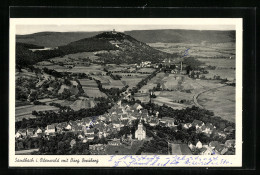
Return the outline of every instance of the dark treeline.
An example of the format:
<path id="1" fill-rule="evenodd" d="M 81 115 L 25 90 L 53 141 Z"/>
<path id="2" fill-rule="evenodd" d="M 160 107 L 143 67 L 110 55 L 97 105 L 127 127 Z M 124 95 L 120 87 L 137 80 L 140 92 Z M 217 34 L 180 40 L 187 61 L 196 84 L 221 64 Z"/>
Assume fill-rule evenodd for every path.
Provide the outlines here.
<path id="1" fill-rule="evenodd" d="M 44 138 L 43 137 L 42 142 L 39 146 L 39 154 L 50 155 L 68 155 L 72 154 L 74 155 L 76 154 L 89 155 L 89 143 L 84 143 L 80 142 L 80 139 L 78 139 L 77 134 L 69 132 L 65 132 L 67 133 L 56 134 L 55 136 L 49 137 L 49 139 Z M 72 140 L 75 140 L 74 144 L 71 143 Z"/>
<path id="2" fill-rule="evenodd" d="M 139 91 L 137 90 L 140 90 L 143 86 L 147 84 L 147 82 L 157 75 L 158 70 L 156 70 L 151 74 L 149 75 L 138 83 L 135 88 L 134 86 L 131 90 L 131 94 L 133 95 Z"/>

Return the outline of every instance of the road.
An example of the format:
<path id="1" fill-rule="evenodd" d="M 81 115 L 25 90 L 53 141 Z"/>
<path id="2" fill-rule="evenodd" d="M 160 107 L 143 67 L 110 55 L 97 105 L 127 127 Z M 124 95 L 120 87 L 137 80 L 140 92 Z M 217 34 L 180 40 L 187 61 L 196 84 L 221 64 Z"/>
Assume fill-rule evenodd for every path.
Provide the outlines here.
<path id="1" fill-rule="evenodd" d="M 199 96 L 200 95 L 206 92 L 220 88 L 225 87 L 223 86 L 228 86 L 226 84 L 218 87 L 217 87 L 205 90 L 194 95 L 193 98 L 194 104 L 198 107 L 203 109 L 204 107 L 199 104 L 197 100 L 197 99 Z"/>

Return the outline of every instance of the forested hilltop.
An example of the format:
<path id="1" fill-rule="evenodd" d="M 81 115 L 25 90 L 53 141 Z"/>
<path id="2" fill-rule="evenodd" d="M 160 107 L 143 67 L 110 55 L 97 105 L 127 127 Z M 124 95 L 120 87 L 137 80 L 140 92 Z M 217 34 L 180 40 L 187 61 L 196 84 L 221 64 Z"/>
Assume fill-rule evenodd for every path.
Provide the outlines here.
<path id="1" fill-rule="evenodd" d="M 211 43 L 218 43 L 235 42 L 235 31 L 221 31 L 207 30 L 209 31 L 204 30 L 200 31 L 201 30 L 194 30 L 166 29 L 164 30 L 141 30 L 125 31 L 124 33 L 142 42 L 147 43 L 161 42 L 172 43 L 197 43 L 203 41 Z M 91 37 L 104 32 L 41 32 L 32 34 L 24 35 L 16 35 L 16 41 L 19 42 L 32 44 L 39 45 L 47 47 L 57 47 L 62 45 L 66 45 L 72 42 L 82 39 Z"/>
<path id="2" fill-rule="evenodd" d="M 16 42 L 16 53 L 17 67 L 21 67 L 31 65 L 44 60 L 55 57 L 62 57 L 66 55 L 75 53 L 84 52 L 91 52 L 102 51 L 96 55 L 105 63 L 119 63 L 117 64 L 126 63 L 139 63 L 143 61 L 147 61 L 156 62 L 161 61 L 166 58 L 173 58 L 175 55 L 162 52 L 155 49 L 149 46 L 144 43 L 137 40 L 128 35 L 121 33 L 104 32 L 93 37 L 87 38 L 72 42 L 68 44 L 61 46 L 48 50 L 40 50 L 32 51 L 29 49 L 41 48 L 44 46 L 38 46 L 30 44 Z"/>

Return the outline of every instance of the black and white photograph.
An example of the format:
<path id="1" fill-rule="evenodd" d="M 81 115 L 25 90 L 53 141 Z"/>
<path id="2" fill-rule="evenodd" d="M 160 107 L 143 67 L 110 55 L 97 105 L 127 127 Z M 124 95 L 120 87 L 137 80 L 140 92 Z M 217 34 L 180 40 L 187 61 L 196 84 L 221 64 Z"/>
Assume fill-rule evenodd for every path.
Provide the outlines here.
<path id="1" fill-rule="evenodd" d="M 15 165 L 37 166 L 43 163 L 49 166 L 64 166 L 72 162 L 76 166 L 88 166 L 84 161 L 98 166 L 160 166 L 164 165 L 173 166 L 182 161 L 190 161 L 192 166 L 237 166 L 241 165 L 242 131 L 242 20 L 234 18 L 210 19 L 170 19 L 133 19 L 39 19 L 11 19 L 10 38 L 10 81 L 11 85 L 9 116 L 9 152 L 13 155 L 10 161 Z M 192 164 L 193 159 L 206 158 L 208 163 L 197 163 Z M 139 156 L 143 160 L 132 160 Z M 168 157 L 175 159 L 167 162 Z"/>

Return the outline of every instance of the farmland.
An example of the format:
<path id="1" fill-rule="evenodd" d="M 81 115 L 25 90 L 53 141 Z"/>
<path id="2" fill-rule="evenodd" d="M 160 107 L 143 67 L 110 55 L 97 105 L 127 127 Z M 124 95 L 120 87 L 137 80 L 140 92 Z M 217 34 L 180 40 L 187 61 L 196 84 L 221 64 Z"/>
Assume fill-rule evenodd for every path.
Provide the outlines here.
<path id="1" fill-rule="evenodd" d="M 160 91 L 155 91 L 156 98 L 152 98 L 152 102 L 156 104 L 161 105 L 165 104 L 175 109 L 182 109 L 194 105 L 199 105 L 214 112 L 216 116 L 220 116 L 230 121 L 234 122 L 235 104 L 234 98 L 235 94 L 235 88 L 230 86 L 226 87 L 221 87 L 224 85 L 220 83 L 220 80 L 204 80 L 194 79 L 190 78 L 186 75 L 166 74 L 161 72 L 159 73 L 153 78 L 144 86 L 135 94 L 135 98 L 140 100 L 143 102 L 149 102 L 149 90 L 151 90 L 159 84 L 161 89 Z M 220 64 L 217 66 L 228 67 L 233 65 L 235 60 L 223 60 L 229 62 L 229 64 L 220 63 L 212 60 L 211 64 L 216 63 L 212 65 Z M 223 77 L 228 76 L 234 78 L 234 75 L 226 73 L 226 75 L 224 70 L 231 72 L 229 69 L 222 69 L 223 73 Z M 215 93 L 212 93 L 211 89 L 217 88 L 220 87 Z M 198 96 L 197 104 L 194 101 L 195 96 Z M 210 63 L 210 60 L 207 60 L 207 63 Z"/>
<path id="2" fill-rule="evenodd" d="M 235 58 L 235 44 L 233 43 L 217 43 L 211 44 L 213 43 L 207 43 L 202 41 L 202 42 L 197 44 L 181 43 L 150 43 L 149 45 L 162 51 L 169 53 L 174 53 L 179 55 L 183 55 L 185 51 L 185 50 L 189 49 L 189 56 L 196 58 Z"/>
<path id="3" fill-rule="evenodd" d="M 211 66 L 215 66 L 216 68 L 212 70 L 208 70 L 209 73 L 204 75 L 207 78 L 212 78 L 215 76 L 213 75 L 219 76 L 224 79 L 226 78 L 230 81 L 232 81 L 236 78 L 235 71 L 235 59 L 198 59 L 201 61 L 205 63 L 205 65 Z"/>
<path id="4" fill-rule="evenodd" d="M 46 111 L 50 110 L 57 111 L 58 109 L 59 108 L 47 105 L 25 105 L 27 106 L 16 107 L 15 110 L 15 117 L 16 121 L 19 121 L 23 119 L 24 118 L 33 118 L 34 116 L 32 115 L 32 111 Z"/>
<path id="5" fill-rule="evenodd" d="M 226 86 L 212 90 L 206 92 L 201 94 L 198 98 L 198 103 L 200 104 L 207 109 L 213 111 L 216 116 L 220 116 L 225 119 L 232 122 L 235 122 L 235 88 L 230 86 Z"/>

